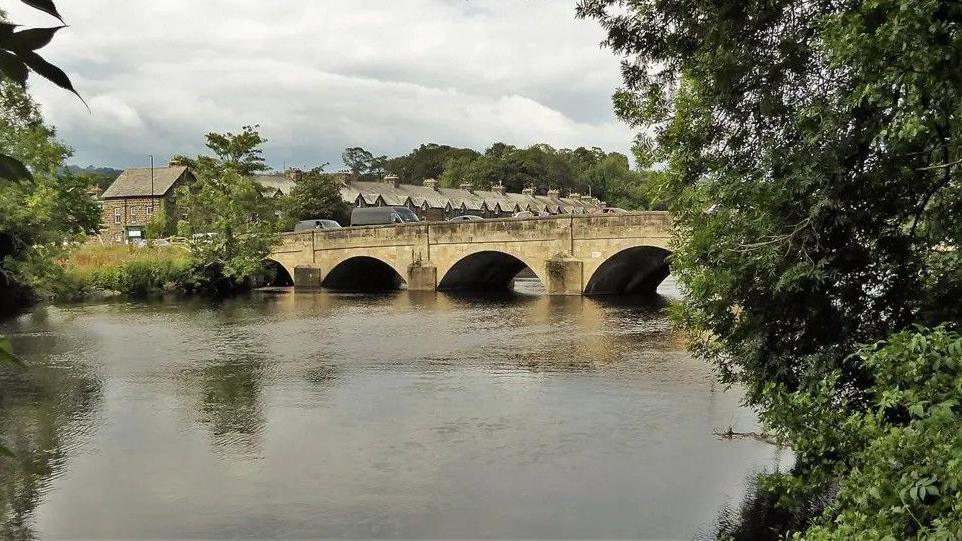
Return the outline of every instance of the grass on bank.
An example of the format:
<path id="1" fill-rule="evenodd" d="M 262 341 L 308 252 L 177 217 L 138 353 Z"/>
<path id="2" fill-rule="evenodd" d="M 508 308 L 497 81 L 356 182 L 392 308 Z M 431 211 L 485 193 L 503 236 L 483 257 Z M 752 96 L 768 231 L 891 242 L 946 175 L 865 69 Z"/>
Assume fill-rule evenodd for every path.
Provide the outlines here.
<path id="1" fill-rule="evenodd" d="M 58 296 L 62 298 L 73 299 L 83 298 L 98 290 L 120 292 L 125 294 L 142 295 L 167 289 L 182 281 L 190 271 L 189 251 L 183 246 L 147 246 L 143 247 L 83 245 L 73 250 L 59 263 L 64 272 L 64 290 Z"/>

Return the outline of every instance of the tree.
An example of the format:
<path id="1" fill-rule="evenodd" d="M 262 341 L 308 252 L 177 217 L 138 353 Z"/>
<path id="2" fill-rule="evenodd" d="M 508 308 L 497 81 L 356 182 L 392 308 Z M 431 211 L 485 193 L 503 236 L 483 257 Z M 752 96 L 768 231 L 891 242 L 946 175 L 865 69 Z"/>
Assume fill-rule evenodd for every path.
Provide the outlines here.
<path id="1" fill-rule="evenodd" d="M 196 184 L 178 189 L 178 207 L 186 210 L 186 220 L 180 223 L 179 232 L 190 239 L 189 245 L 194 268 L 192 283 L 183 285 L 188 289 L 217 293 L 225 293 L 250 286 L 263 270 L 263 261 L 276 241 L 276 218 L 274 201 L 262 194 L 262 189 L 249 174 L 261 167 L 259 146 L 264 141 L 253 127 L 245 127 L 241 134 L 207 134 L 208 146 L 215 156 L 199 156 L 196 160 L 199 175 Z"/>
<path id="2" fill-rule="evenodd" d="M 304 174 L 288 195 L 284 196 L 280 204 L 283 214 L 282 229 L 289 230 L 300 220 L 317 219 L 333 219 L 343 222 L 348 215 L 348 205 L 341 199 L 339 183 L 334 177 L 323 172 L 323 167 L 318 167 Z"/>
<path id="3" fill-rule="evenodd" d="M 184 163 L 191 165 L 203 175 L 214 176 L 229 170 L 239 175 L 248 177 L 260 172 L 267 170 L 262 154 L 261 145 L 267 142 L 258 132 L 259 125 L 249 125 L 243 127 L 240 133 L 234 134 L 230 132 L 223 134 L 212 132 L 206 135 L 206 146 L 215 153 L 216 157 L 200 156 L 192 162 L 182 156 L 175 156 L 176 163 Z"/>
<path id="4" fill-rule="evenodd" d="M 346 166 L 350 169 L 352 176 L 355 180 L 359 179 L 361 175 L 369 171 L 374 160 L 373 154 L 360 147 L 351 147 L 344 150 L 342 154 L 342 160 Z"/>
<path id="5" fill-rule="evenodd" d="M 960 269 L 956 248 L 962 239 L 960 166 L 962 123 L 962 42 L 958 38 L 962 9 L 957 2 L 895 0 L 839 2 L 716 3 L 703 0 L 619 2 L 615 0 L 581 0 L 577 14 L 599 20 L 608 33 L 606 44 L 623 57 L 624 86 L 613 97 L 617 114 L 648 134 L 639 138 L 642 158 L 667 164 L 666 190 L 679 236 L 671 264 L 687 293 L 678 318 L 692 331 L 694 351 L 717 364 L 724 382 L 741 384 L 765 423 L 796 450 L 799 480 L 795 494 L 829 489 L 839 475 L 834 466 L 850 458 L 829 443 L 820 447 L 805 428 L 829 412 L 856 415 L 870 403 L 875 375 L 853 354 L 861 343 L 872 343 L 914 325 L 959 320 L 959 307 L 944 301 L 946 292 L 959 291 Z M 826 377 L 835 373 L 829 403 L 818 402 Z M 787 407 L 799 400 L 810 408 Z"/>
<path id="6" fill-rule="evenodd" d="M 427 178 L 441 179 L 445 166 L 450 160 L 459 158 L 466 159 L 477 157 L 478 153 L 472 149 L 452 147 L 448 145 L 442 145 L 434 143 L 422 144 L 407 155 L 397 157 L 387 161 L 385 167 L 388 173 L 398 176 L 402 183 L 419 184 Z"/>
<path id="7" fill-rule="evenodd" d="M 32 170 L 32 175 L 14 180 L 0 180 L 0 313 L 9 313 L 33 301 L 38 293 L 44 293 L 51 286 L 50 281 L 56 278 L 58 270 L 52 259 L 62 253 L 66 242 L 96 232 L 100 223 L 100 208 L 87 190 L 89 179 L 62 170 L 63 162 L 72 152 L 70 148 L 57 141 L 54 129 L 45 124 L 39 108 L 19 84 L 0 80 L 0 150 Z"/>

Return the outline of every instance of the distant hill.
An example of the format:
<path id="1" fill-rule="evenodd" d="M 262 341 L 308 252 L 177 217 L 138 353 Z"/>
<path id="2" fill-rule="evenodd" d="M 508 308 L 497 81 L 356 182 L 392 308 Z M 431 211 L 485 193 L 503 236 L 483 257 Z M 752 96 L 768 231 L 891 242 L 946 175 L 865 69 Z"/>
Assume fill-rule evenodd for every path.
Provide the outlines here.
<path id="1" fill-rule="evenodd" d="M 76 174 L 86 174 L 95 175 L 110 176 L 115 179 L 123 170 L 115 169 L 108 167 L 96 167 L 92 165 L 88 165 L 87 167 L 82 167 L 74 165 L 69 165 L 64 168 L 70 172 Z"/>
<path id="2" fill-rule="evenodd" d="M 121 174 L 122 170 L 105 167 L 96 167 L 90 164 L 86 167 L 82 167 L 74 165 L 69 165 L 62 168 L 71 174 L 90 177 L 97 188 L 96 193 L 101 193 L 114 182 L 119 175 Z"/>

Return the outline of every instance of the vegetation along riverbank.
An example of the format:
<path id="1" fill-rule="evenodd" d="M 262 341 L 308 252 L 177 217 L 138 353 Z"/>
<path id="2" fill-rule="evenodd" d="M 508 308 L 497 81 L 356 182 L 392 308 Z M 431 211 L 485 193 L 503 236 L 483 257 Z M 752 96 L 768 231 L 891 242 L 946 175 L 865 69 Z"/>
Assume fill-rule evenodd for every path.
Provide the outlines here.
<path id="1" fill-rule="evenodd" d="M 691 350 L 717 367 L 723 382 L 740 385 L 770 431 L 795 451 L 793 471 L 762 476 L 759 496 L 772 507 L 766 517 L 719 533 L 736 538 L 875 539 L 957 539 L 962 533 L 962 403 L 962 346 L 956 333 L 960 320 L 962 209 L 962 9 L 957 2 L 884 2 L 743 4 L 724 6 L 699 0 L 637 3 L 628 8 L 615 0 L 581 0 L 578 15 L 599 21 L 608 32 L 607 45 L 625 59 L 624 86 L 613 98 L 618 116 L 644 130 L 638 140 L 642 154 L 669 167 L 665 189 L 677 231 L 672 267 L 686 293 L 675 319 L 691 332 Z"/>

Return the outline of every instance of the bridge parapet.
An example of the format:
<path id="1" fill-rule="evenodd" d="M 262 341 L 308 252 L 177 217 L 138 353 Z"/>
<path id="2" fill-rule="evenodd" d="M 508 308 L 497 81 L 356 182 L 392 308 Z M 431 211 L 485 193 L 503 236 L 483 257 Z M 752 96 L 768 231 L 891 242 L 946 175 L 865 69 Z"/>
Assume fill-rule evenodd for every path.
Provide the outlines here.
<path id="1" fill-rule="evenodd" d="M 511 280 L 513 273 L 527 266 L 541 279 L 550 294 L 583 294 L 592 282 L 592 290 L 627 289 L 649 282 L 636 277 L 613 280 L 608 276 L 603 282 L 591 281 L 614 256 L 635 248 L 648 247 L 657 250 L 644 252 L 646 272 L 667 273 L 666 258 L 669 239 L 669 216 L 661 211 L 612 215 L 565 216 L 525 219 L 499 219 L 457 222 L 427 222 L 394 225 L 357 227 L 282 234 L 280 243 L 270 256 L 290 272 L 297 286 L 337 286 L 341 280 L 362 278 L 365 273 L 382 277 L 386 275 L 377 268 L 389 267 L 412 289 L 432 289 L 450 287 L 498 287 Z M 626 277 L 630 270 L 622 261 L 615 270 Z M 343 269 L 346 264 L 354 265 L 348 270 Z"/>

